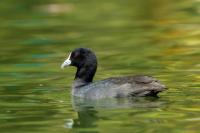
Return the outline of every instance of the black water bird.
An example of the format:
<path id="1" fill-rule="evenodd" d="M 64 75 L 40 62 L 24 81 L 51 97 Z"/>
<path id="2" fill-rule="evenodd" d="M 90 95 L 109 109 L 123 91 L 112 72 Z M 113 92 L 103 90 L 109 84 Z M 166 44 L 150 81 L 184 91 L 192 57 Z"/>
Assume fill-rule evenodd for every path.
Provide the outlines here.
<path id="1" fill-rule="evenodd" d="M 68 57 L 63 63 L 60 68 L 63 68 L 67 66 L 74 66 L 78 69 L 77 70 L 72 88 L 72 95 L 75 96 L 83 98 L 92 99 L 112 98 L 115 97 L 123 97 L 144 96 L 157 96 L 158 93 L 163 91 L 167 89 L 166 88 L 165 85 L 161 84 L 158 80 L 150 76 L 138 75 L 134 76 L 118 77 L 113 77 L 106 79 L 94 82 L 92 82 L 94 76 L 97 69 L 97 59 L 95 54 L 90 49 L 84 48 L 77 48 L 70 53 Z"/>

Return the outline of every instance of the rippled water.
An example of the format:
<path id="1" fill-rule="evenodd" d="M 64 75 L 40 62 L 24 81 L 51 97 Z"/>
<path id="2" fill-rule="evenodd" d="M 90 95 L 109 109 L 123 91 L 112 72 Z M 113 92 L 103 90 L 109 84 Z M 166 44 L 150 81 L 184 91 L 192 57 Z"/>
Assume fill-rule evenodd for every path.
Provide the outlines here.
<path id="1" fill-rule="evenodd" d="M 99 132 L 122 133 L 120 132 L 128 133 L 132 132 L 137 133 L 153 133 L 157 132 L 168 133 L 196 133 L 200 131 L 200 66 L 199 62 L 200 58 L 200 4 L 199 0 L 148 0 L 144 1 L 134 0 L 103 0 L 99 1 L 95 0 L 78 0 L 74 1 L 70 0 L 40 0 L 28 1 L 24 0 L 18 1 L 6 0 L 2 0 L 0 7 L 0 99 L 0 133 L 23 133 L 36 132 L 41 133 L 68 132 L 95 133 Z M 80 99 L 71 99 L 70 92 L 70 87 L 74 77 L 75 68 L 69 68 L 64 70 L 60 70 L 60 65 L 69 52 L 78 47 L 87 47 L 93 49 L 96 53 L 99 61 L 99 65 L 95 80 L 99 80 L 112 76 L 116 76 L 138 74 L 143 74 L 152 75 L 158 78 L 169 87 L 169 90 L 161 94 L 159 98 L 108 99 L 97 101 L 84 101 Z"/>

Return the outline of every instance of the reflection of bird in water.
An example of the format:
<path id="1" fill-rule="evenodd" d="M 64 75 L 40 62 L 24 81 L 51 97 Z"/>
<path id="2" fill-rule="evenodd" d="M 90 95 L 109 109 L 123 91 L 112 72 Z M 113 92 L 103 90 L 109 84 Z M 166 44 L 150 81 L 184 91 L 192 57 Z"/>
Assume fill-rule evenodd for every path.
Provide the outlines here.
<path id="1" fill-rule="evenodd" d="M 85 128 L 87 127 L 92 128 L 98 126 L 95 123 L 100 119 L 105 119 L 102 117 L 97 116 L 98 112 L 97 110 L 96 110 L 92 107 L 89 107 L 85 108 L 83 109 L 85 110 L 77 111 L 78 118 L 76 119 L 67 119 L 65 125 L 66 128 Z"/>
<path id="2" fill-rule="evenodd" d="M 86 128 L 84 127 L 90 128 L 97 127 L 96 122 L 97 124 L 99 120 L 108 120 L 110 119 L 105 116 L 101 116 L 101 113 L 100 115 L 102 108 L 105 112 L 105 110 L 115 109 L 116 110 L 132 108 L 159 108 L 165 105 L 165 101 L 161 101 L 157 99 L 159 98 L 153 97 L 144 97 L 124 98 L 112 98 L 108 99 L 94 100 L 84 99 L 77 97 L 72 97 L 72 104 L 75 111 L 77 111 L 78 118 L 73 120 L 68 121 L 68 125 L 72 123 L 73 121 L 73 128 Z"/>
<path id="3" fill-rule="evenodd" d="M 74 123 L 75 121 L 74 127 L 91 127 L 89 128 L 93 127 L 96 127 L 95 122 L 99 120 L 100 119 L 97 115 L 98 113 L 99 112 L 91 108 L 87 108 L 87 109 L 77 112 L 78 114 L 78 119 L 74 120 Z"/>
<path id="4" fill-rule="evenodd" d="M 155 107 L 159 107 L 165 104 L 165 101 L 160 101 L 158 97 L 140 97 L 122 98 L 112 98 L 96 100 L 85 99 L 77 97 L 72 97 L 72 104 L 75 111 L 79 111 L 87 109 L 89 107 L 91 107 L 95 109 L 118 109 L 131 108 L 135 107 L 144 108 L 142 107 L 147 108 L 151 107 L 151 108 Z"/>

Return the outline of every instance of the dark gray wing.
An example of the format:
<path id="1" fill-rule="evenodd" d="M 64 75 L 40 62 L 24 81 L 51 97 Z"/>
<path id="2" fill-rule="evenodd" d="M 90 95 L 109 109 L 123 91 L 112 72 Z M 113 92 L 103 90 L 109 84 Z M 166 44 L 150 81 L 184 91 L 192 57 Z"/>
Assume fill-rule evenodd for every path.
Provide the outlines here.
<path id="1" fill-rule="evenodd" d="M 152 96 L 156 96 L 158 93 L 163 91 L 166 90 L 166 86 L 162 84 L 156 79 L 150 76 L 137 75 L 137 76 L 118 77 L 111 78 L 107 79 L 106 80 L 111 82 L 120 86 L 121 85 L 128 84 L 132 87 L 129 87 L 130 90 L 129 95 L 132 96 L 148 96 L 148 95 Z"/>

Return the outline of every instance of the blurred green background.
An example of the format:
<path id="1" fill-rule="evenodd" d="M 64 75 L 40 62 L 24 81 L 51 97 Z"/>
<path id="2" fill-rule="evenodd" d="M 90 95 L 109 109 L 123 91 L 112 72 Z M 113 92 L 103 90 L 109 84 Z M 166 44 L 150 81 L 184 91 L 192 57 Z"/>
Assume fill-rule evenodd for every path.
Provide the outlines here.
<path id="1" fill-rule="evenodd" d="M 0 9 L 0 123 L 0 133 L 43 133 L 66 132 L 95 133 L 102 132 L 119 133 L 123 132 L 130 133 L 153 133 L 157 132 L 168 133 L 198 133 L 200 130 L 200 89 L 200 66 L 199 62 L 200 58 L 200 0 L 125 0 L 33 0 L 1 0 Z M 139 74 L 144 74 L 151 75 L 158 78 L 169 87 L 169 90 L 161 94 L 159 99 L 136 99 L 130 102 L 124 99 L 117 101 L 113 99 L 111 100 L 94 103 L 95 107 L 87 103 L 83 103 L 75 105 L 70 96 L 70 87 L 73 81 L 75 72 L 75 68 L 69 68 L 61 71 L 60 66 L 70 51 L 79 47 L 86 47 L 92 49 L 97 54 L 99 65 L 95 80 L 99 80 L 113 76 L 117 76 Z M 105 103 L 113 103 L 110 105 L 105 105 Z"/>

